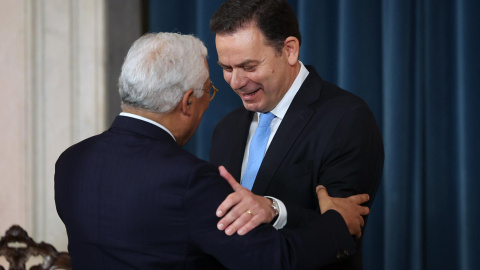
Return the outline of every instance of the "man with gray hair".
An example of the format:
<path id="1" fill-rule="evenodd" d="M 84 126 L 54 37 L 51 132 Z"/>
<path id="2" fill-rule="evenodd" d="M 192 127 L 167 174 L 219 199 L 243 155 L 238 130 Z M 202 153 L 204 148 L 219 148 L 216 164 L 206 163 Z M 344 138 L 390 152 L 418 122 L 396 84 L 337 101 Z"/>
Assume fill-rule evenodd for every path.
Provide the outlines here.
<path id="1" fill-rule="evenodd" d="M 368 195 L 358 195 L 346 199 L 330 198 L 324 188 L 317 191 L 322 207 L 322 214 L 311 216 L 310 226 L 293 231 L 276 229 L 267 224 L 260 226 L 244 236 L 228 236 L 216 228 L 218 218 L 215 214 L 216 207 L 234 190 L 243 189 L 222 167 L 218 168 L 179 148 L 191 138 L 216 91 L 209 79 L 208 65 L 206 61 L 207 51 L 202 42 L 193 36 L 170 33 L 146 34 L 135 42 L 126 56 L 119 82 L 123 111 L 108 130 L 68 148 L 58 159 L 55 170 L 55 199 L 58 213 L 66 226 L 73 269 L 144 269 L 273 269 L 311 269 L 336 261 L 338 252 L 354 252 L 355 246 L 352 236 L 360 232 L 368 208 L 358 205 L 368 200 Z M 325 223 L 336 225 L 326 228 Z"/>

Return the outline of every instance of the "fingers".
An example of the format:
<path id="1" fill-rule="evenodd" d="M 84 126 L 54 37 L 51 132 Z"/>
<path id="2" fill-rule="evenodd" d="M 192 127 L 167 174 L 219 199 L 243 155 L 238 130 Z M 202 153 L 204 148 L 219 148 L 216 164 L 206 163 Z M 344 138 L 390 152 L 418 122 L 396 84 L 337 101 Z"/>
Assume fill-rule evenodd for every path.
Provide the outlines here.
<path id="1" fill-rule="evenodd" d="M 365 222 L 362 216 L 357 214 L 355 219 L 350 220 L 353 222 L 347 225 L 351 234 L 355 236 L 358 240 L 361 237 L 362 233 L 362 228 L 364 227 L 365 223 Z"/>
<path id="2" fill-rule="evenodd" d="M 365 193 L 365 194 L 352 195 L 352 196 L 346 198 L 352 202 L 359 205 L 369 201 L 369 195 Z M 326 189 L 323 185 L 318 185 L 316 188 L 317 196 L 319 199 L 320 201 L 320 199 L 328 196 L 329 197 L 328 193 Z"/>
<path id="3" fill-rule="evenodd" d="M 359 206 L 357 209 L 357 211 L 360 215 L 365 216 L 369 214 L 369 208 L 365 206 Z"/>
<path id="4" fill-rule="evenodd" d="M 232 193 L 223 201 L 217 209 L 216 213 L 217 217 L 221 217 L 225 215 L 229 210 L 231 208 L 240 202 L 241 198 L 236 193 Z"/>
<path id="5" fill-rule="evenodd" d="M 232 193 L 225 199 L 217 209 L 216 213 L 217 217 L 221 217 L 225 215 L 229 210 L 231 208 L 237 204 L 241 199 L 236 193 Z M 235 192 L 240 191 L 245 188 L 237 182 L 236 181 L 226 169 L 223 165 L 219 167 L 219 172 L 222 177 L 227 180 L 227 181 L 233 189 Z M 229 222 L 228 224 L 225 224 L 225 226 L 228 226 Z"/>
<path id="6" fill-rule="evenodd" d="M 217 227 L 219 230 L 223 230 L 229 227 L 232 223 L 238 219 L 242 219 L 239 222 L 243 225 L 251 219 L 251 215 L 245 212 L 248 210 L 242 210 L 245 208 L 237 205 L 231 209 L 228 213 L 228 214 L 223 217 L 217 224 Z M 249 220 L 247 217 L 250 216 Z M 218 217 L 218 213 L 217 211 L 217 215 Z M 228 235 L 227 231 L 226 232 Z M 233 231 L 232 234 L 234 233 Z"/>
<path id="7" fill-rule="evenodd" d="M 231 194 L 227 197 L 217 209 L 217 217 L 223 217 L 217 224 L 217 229 L 222 230 L 230 226 L 230 224 L 239 218 L 248 210 L 250 210 L 254 213 L 259 213 L 257 201 L 254 198 L 255 195 L 249 191 L 245 189 L 246 190 L 241 190 Z M 249 219 L 244 222 L 241 221 L 246 219 L 244 218 L 240 221 L 242 225 L 236 225 L 240 227 L 250 220 Z M 233 233 L 237 230 L 235 229 Z"/>
<path id="8" fill-rule="evenodd" d="M 320 194 L 328 196 L 328 192 L 327 192 L 325 187 L 322 185 L 318 185 L 316 188 L 317 196 L 320 197 Z"/>
<path id="9" fill-rule="evenodd" d="M 353 235 L 358 239 L 361 237 L 362 233 L 361 234 L 362 229 L 365 225 L 365 221 L 363 217 L 364 216 L 369 214 L 369 208 L 364 206 L 359 206 L 358 204 L 355 208 L 357 222 L 348 227 L 350 228 L 354 228 L 350 231 L 352 235 Z"/>
<path id="10" fill-rule="evenodd" d="M 237 232 L 237 230 L 249 222 L 254 217 L 253 215 L 246 212 L 244 212 L 237 218 L 229 222 L 231 223 L 225 230 L 225 234 L 230 235 L 232 235 Z"/>
<path id="11" fill-rule="evenodd" d="M 237 191 L 239 189 L 243 188 L 234 178 L 226 169 L 224 166 L 219 166 L 219 172 L 222 177 L 227 180 L 227 181 L 233 189 L 235 191 Z"/>
<path id="12" fill-rule="evenodd" d="M 324 213 L 328 210 L 332 208 L 330 208 L 331 202 L 331 197 L 329 196 L 327 191 L 324 186 L 320 185 L 318 187 L 317 185 L 316 191 L 318 199 L 321 212 L 322 215 Z"/>
<path id="13" fill-rule="evenodd" d="M 255 216 L 246 224 L 241 228 L 238 230 L 238 234 L 240 235 L 244 235 L 251 231 L 253 229 L 260 225 L 262 223 L 262 219 L 257 217 L 259 215 Z"/>
<path id="14" fill-rule="evenodd" d="M 369 195 L 367 194 L 357 194 L 359 195 L 354 195 L 347 198 L 349 200 L 355 203 L 356 204 L 362 204 L 368 201 L 369 201 Z"/>
<path id="15" fill-rule="evenodd" d="M 345 198 L 335 198 L 329 196 L 327 191 L 324 186 L 319 185 L 316 189 L 317 195 L 319 200 L 320 208 L 322 214 L 328 210 L 333 209 L 341 214 L 349 230 L 350 234 L 355 236 L 357 239 L 361 237 L 362 233 L 362 229 L 365 225 L 364 216 L 369 214 L 369 208 L 361 205 L 369 200 L 368 194 L 361 194 L 352 196 Z"/>
<path id="16" fill-rule="evenodd" d="M 225 230 L 226 235 L 231 235 L 238 231 L 238 234 L 243 235 L 245 234 L 262 223 L 270 223 L 274 216 L 274 211 L 270 208 L 271 203 L 270 199 L 255 195 L 248 190 L 244 191 L 236 192 L 228 196 L 224 202 L 227 207 L 230 206 L 231 202 L 236 202 L 234 206 L 230 208 L 228 212 L 217 224 L 217 228 L 220 230 Z M 223 208 L 223 202 L 221 206 Z"/>
<path id="17" fill-rule="evenodd" d="M 245 212 L 229 226 L 228 227 L 224 232 L 228 235 L 232 235 L 236 232 L 240 235 L 244 235 L 262 223 L 262 220 L 261 215 L 254 215 L 250 214 L 247 212 Z"/>

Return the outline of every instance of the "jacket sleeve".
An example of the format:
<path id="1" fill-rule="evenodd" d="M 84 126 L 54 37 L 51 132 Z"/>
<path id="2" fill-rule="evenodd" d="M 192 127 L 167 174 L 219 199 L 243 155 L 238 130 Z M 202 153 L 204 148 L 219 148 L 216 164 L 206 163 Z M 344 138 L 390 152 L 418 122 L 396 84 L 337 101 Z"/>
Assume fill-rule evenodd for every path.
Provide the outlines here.
<path id="1" fill-rule="evenodd" d="M 315 190 L 316 185 L 324 185 L 327 189 L 330 196 L 335 197 L 346 197 L 358 194 L 365 193 L 369 194 L 370 198 L 366 205 L 371 207 L 376 193 L 379 186 L 382 174 L 384 157 L 383 146 L 381 135 L 372 113 L 366 106 L 358 106 L 345 112 L 335 126 L 328 141 L 324 152 L 318 153 L 317 160 L 321 160 L 319 165 L 314 165 L 314 170 L 316 170 L 311 189 Z M 295 228 L 305 223 L 310 222 L 313 210 L 301 206 L 287 200 L 283 201 L 287 208 L 288 213 L 287 228 Z M 316 211 L 320 211 L 318 205 L 314 205 Z"/>
<path id="2" fill-rule="evenodd" d="M 345 197 L 361 193 L 368 193 L 370 197 L 369 206 L 371 205 L 379 185 L 383 168 L 384 155 L 382 138 L 372 113 L 366 106 L 361 106 L 354 110 L 350 111 L 343 116 L 336 126 L 332 134 L 325 152 L 323 164 L 319 169 L 320 178 L 319 183 L 325 185 L 331 196 L 340 197 Z"/>
<path id="3" fill-rule="evenodd" d="M 341 215 L 334 211 L 329 211 L 323 215 L 317 215 L 309 224 L 294 230 L 275 230 L 271 225 L 263 224 L 242 237 L 238 235 L 228 236 L 222 231 L 217 230 L 216 225 L 219 220 L 215 214 L 216 209 L 225 198 L 233 191 L 226 181 L 219 176 L 214 166 L 206 165 L 200 167 L 192 173 L 184 199 L 185 210 L 188 226 L 188 235 L 195 248 L 213 256 L 222 264 L 230 269 L 317 269 L 324 265 L 337 261 L 338 254 L 353 254 L 355 250 L 355 243 L 350 235 Z"/>

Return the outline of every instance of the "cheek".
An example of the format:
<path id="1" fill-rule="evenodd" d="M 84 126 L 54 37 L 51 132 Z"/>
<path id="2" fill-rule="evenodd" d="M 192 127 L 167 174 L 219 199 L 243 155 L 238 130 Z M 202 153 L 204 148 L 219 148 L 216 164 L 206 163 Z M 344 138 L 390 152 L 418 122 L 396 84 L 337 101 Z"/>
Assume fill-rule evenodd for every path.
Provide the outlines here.
<path id="1" fill-rule="evenodd" d="M 252 72 L 247 75 L 248 80 L 258 85 L 260 85 L 263 87 L 265 87 L 268 82 L 268 76 L 264 76 L 266 75 L 262 72 Z"/>
<path id="2" fill-rule="evenodd" d="M 231 77 L 231 73 L 229 72 L 223 71 L 223 76 L 225 81 L 229 84 L 230 84 Z"/>

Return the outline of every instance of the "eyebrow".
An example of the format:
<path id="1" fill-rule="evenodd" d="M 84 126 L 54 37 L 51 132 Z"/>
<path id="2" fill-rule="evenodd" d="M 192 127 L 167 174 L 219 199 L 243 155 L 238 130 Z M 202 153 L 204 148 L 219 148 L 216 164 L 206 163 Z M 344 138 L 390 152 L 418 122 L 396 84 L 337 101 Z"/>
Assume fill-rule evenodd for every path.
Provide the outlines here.
<path id="1" fill-rule="evenodd" d="M 263 62 L 266 59 L 260 60 L 252 60 L 248 59 L 234 66 L 237 67 L 242 67 L 246 66 L 250 64 L 255 64 L 257 65 Z M 227 65 L 226 65 L 219 61 L 218 60 L 217 64 L 222 67 L 231 67 Z"/>

